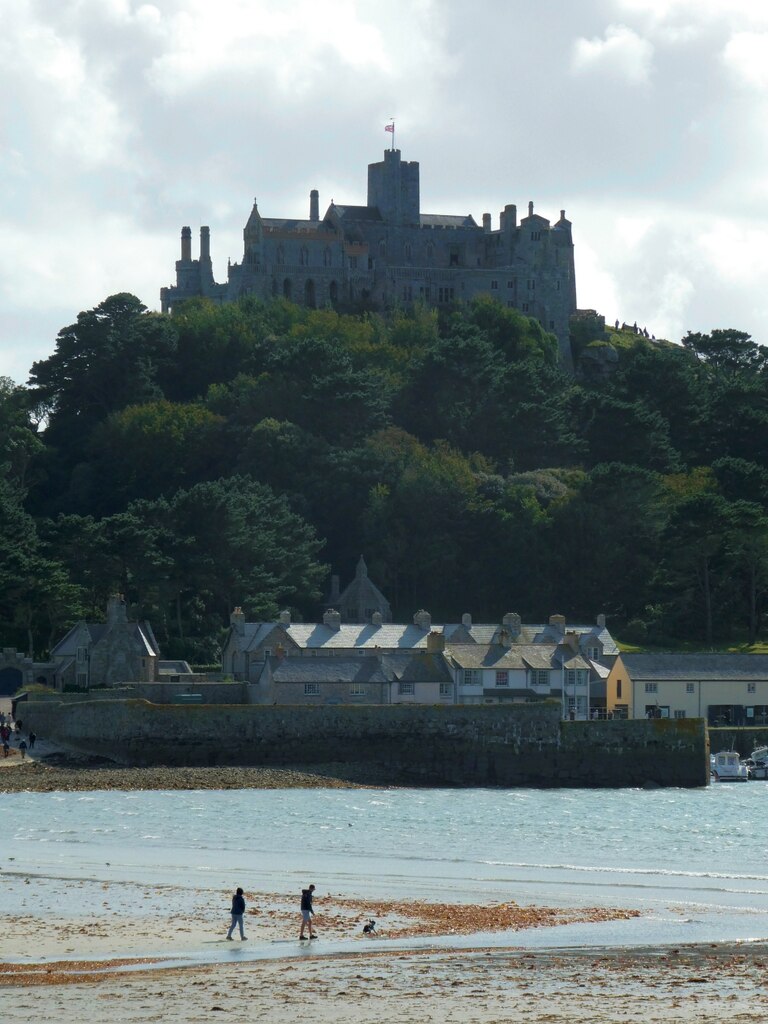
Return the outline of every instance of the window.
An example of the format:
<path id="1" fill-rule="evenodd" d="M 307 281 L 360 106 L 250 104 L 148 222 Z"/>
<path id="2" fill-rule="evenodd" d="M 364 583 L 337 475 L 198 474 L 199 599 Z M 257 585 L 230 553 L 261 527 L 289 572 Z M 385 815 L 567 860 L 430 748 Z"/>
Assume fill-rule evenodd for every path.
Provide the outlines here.
<path id="1" fill-rule="evenodd" d="M 531 685 L 536 686 L 549 686 L 549 678 L 550 674 L 548 670 L 531 670 L 530 677 Z"/>
<path id="2" fill-rule="evenodd" d="M 496 685 L 498 687 L 509 687 L 509 676 L 508 671 L 504 670 L 502 671 L 497 671 L 495 675 Z"/>
<path id="3" fill-rule="evenodd" d="M 77 673 L 77 686 L 82 687 L 87 687 L 87 674 L 83 673 Z"/>
<path id="4" fill-rule="evenodd" d="M 644 688 L 646 693 L 658 693 L 658 684 L 656 683 L 646 682 Z"/>
<path id="5" fill-rule="evenodd" d="M 598 660 L 600 656 L 600 647 L 587 647 L 586 651 L 586 655 L 588 659 L 594 660 Z"/>
<path id="6" fill-rule="evenodd" d="M 404 255 L 406 261 L 410 262 L 412 258 L 412 247 L 410 243 L 406 243 L 404 247 Z"/>
<path id="7" fill-rule="evenodd" d="M 529 304 L 527 303 L 523 303 L 522 306 L 522 311 L 526 313 L 529 312 Z"/>
<path id="8" fill-rule="evenodd" d="M 550 329 L 554 329 L 555 327 L 555 321 L 551 319 L 549 322 L 549 327 Z"/>
<path id="9" fill-rule="evenodd" d="M 527 282 L 527 287 L 529 291 L 535 290 L 535 280 L 530 278 Z"/>
<path id="10" fill-rule="evenodd" d="M 507 286 L 506 284 L 507 289 L 514 289 L 515 287 L 515 280 L 513 279 L 507 281 Z"/>
<path id="11" fill-rule="evenodd" d="M 324 251 L 324 266 L 332 266 L 332 253 L 330 247 L 326 247 Z"/>
<path id="12" fill-rule="evenodd" d="M 320 683 L 304 683 L 304 692 L 305 696 L 316 696 L 320 694 Z"/>
<path id="13" fill-rule="evenodd" d="M 366 695 L 366 685 L 358 683 L 353 683 L 350 687 L 350 696 L 362 696 Z"/>
<path id="14" fill-rule="evenodd" d="M 398 691 L 399 695 L 413 695 L 415 692 L 415 684 L 412 682 L 398 682 Z"/>
<path id="15" fill-rule="evenodd" d="M 687 683 L 686 684 L 686 693 L 694 693 L 695 691 L 695 684 L 691 682 Z"/>
<path id="16" fill-rule="evenodd" d="M 88 650 L 86 646 L 77 646 L 77 652 L 76 659 L 78 663 L 83 663 L 87 661 Z"/>
<path id="17" fill-rule="evenodd" d="M 756 684 L 753 682 L 747 684 L 747 692 L 750 693 L 755 693 L 756 691 Z"/>
<path id="18" fill-rule="evenodd" d="M 357 269 L 357 256 L 349 256 L 349 269 Z"/>
<path id="19" fill-rule="evenodd" d="M 685 710 L 674 710 L 674 719 L 686 719 L 686 714 Z"/>
<path id="20" fill-rule="evenodd" d="M 447 682 L 442 682 L 439 689 L 440 697 L 452 697 L 452 684 Z"/>
<path id="21" fill-rule="evenodd" d="M 476 669 L 465 669 L 463 672 L 463 681 L 465 686 L 480 686 L 482 683 L 482 675 L 480 670 Z"/>
<path id="22" fill-rule="evenodd" d="M 617 678 L 616 685 L 616 699 L 619 700 L 622 698 L 622 680 Z"/>
<path id="23" fill-rule="evenodd" d="M 492 280 L 491 283 L 491 289 L 493 290 L 497 290 L 498 288 L 498 280 Z"/>
<path id="24" fill-rule="evenodd" d="M 531 241 L 539 241 L 541 236 L 541 232 L 539 231 L 532 231 L 531 234 Z"/>
<path id="25" fill-rule="evenodd" d="M 304 266 L 308 265 L 309 261 L 309 255 L 308 250 L 306 246 L 302 246 L 300 250 L 300 265 Z"/>

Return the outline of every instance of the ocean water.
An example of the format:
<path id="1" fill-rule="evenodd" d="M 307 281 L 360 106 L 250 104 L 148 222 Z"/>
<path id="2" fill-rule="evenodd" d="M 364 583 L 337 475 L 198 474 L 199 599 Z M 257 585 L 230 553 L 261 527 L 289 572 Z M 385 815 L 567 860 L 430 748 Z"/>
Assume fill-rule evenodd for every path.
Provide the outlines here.
<path id="1" fill-rule="evenodd" d="M 522 938 L 527 945 L 699 941 L 768 938 L 768 783 L 753 783 L 693 790 L 331 790 L 39 793 L 0 795 L 0 874 L 24 869 L 30 876 L 177 886 L 190 889 L 231 887 L 234 878 L 248 890 L 292 893 L 312 879 L 322 892 L 367 898 L 419 898 L 452 902 L 513 900 L 563 906 L 611 906 L 639 908 L 644 916 L 636 921 L 540 930 Z"/>

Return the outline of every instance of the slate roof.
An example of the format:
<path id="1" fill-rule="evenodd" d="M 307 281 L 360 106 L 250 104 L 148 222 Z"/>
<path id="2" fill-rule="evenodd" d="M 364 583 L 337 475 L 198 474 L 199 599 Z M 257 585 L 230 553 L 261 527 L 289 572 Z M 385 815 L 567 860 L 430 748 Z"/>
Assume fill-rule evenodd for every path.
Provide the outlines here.
<path id="1" fill-rule="evenodd" d="M 477 223 L 471 215 L 450 215 L 428 214 L 420 214 L 420 224 L 424 227 L 478 227 Z"/>
<path id="2" fill-rule="evenodd" d="M 323 682 L 334 683 L 387 683 L 391 681 L 426 682 L 452 682 L 451 674 L 441 655 L 415 654 L 411 651 L 392 654 L 366 657 L 308 658 L 299 656 L 269 659 L 273 680 L 276 684 L 287 683 Z"/>
<path id="3" fill-rule="evenodd" d="M 341 219 L 382 222 L 382 217 L 378 207 L 343 205 L 334 204 L 333 208 Z"/>
<path id="4" fill-rule="evenodd" d="M 560 667 L 556 647 L 551 645 L 534 645 L 506 647 L 498 644 L 450 644 L 446 651 L 459 668 L 491 669 L 502 670 L 551 669 Z M 589 667 L 584 662 L 583 667 Z"/>
<path id="5" fill-rule="evenodd" d="M 265 228 L 275 230 L 293 231 L 311 233 L 326 232 L 332 229 L 330 225 L 320 220 L 316 221 L 303 219 L 279 218 L 262 218 L 261 222 Z"/>
<path id="6" fill-rule="evenodd" d="M 84 626 L 91 641 L 91 646 L 95 646 L 103 637 L 107 631 L 108 625 L 104 623 L 89 623 L 81 620 L 71 628 L 68 632 L 54 647 L 51 651 L 51 657 L 75 656 L 77 652 L 77 647 L 82 645 L 77 641 L 81 634 L 81 630 Z M 129 622 L 122 623 L 122 627 L 132 627 L 134 638 L 149 656 L 159 656 L 159 647 L 148 622 Z"/>
<path id="7" fill-rule="evenodd" d="M 621 655 L 622 662 L 633 680 L 716 680 L 757 679 L 768 680 L 768 654 L 690 653 L 626 653 Z"/>

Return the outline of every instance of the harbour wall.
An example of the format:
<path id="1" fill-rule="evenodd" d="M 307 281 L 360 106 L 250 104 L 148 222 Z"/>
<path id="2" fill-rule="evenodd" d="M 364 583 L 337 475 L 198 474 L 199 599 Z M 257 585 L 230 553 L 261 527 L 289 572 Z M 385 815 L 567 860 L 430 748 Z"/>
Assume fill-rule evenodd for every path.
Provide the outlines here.
<path id="1" fill-rule="evenodd" d="M 415 784 L 473 786 L 602 787 L 670 786 L 693 787 L 709 784 L 709 749 L 705 722 L 701 719 L 562 722 L 559 702 L 484 706 L 363 706 L 155 705 L 140 699 L 107 701 L 54 702 L 29 700 L 23 708 L 24 727 L 43 737 L 86 753 L 101 755 L 127 765 L 308 765 L 332 762 L 370 762 L 386 766 L 399 778 L 412 778 Z"/>

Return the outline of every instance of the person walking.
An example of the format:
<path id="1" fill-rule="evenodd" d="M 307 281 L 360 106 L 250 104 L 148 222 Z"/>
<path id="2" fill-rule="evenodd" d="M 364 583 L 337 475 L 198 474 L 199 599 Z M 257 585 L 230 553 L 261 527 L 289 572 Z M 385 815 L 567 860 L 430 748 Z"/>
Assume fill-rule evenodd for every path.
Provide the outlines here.
<path id="1" fill-rule="evenodd" d="M 232 898 L 231 917 L 231 924 L 227 934 L 226 939 L 232 941 L 232 934 L 236 927 L 239 927 L 241 941 L 246 940 L 243 921 L 246 906 L 242 888 L 238 887 Z"/>
<path id="2" fill-rule="evenodd" d="M 313 896 L 315 889 L 315 884 L 310 884 L 308 888 L 302 889 L 301 900 L 301 916 L 302 920 L 299 940 L 306 940 L 305 932 L 305 928 L 309 927 L 309 939 L 316 938 L 316 933 L 313 928 L 312 921 L 314 915 L 313 902 Z"/>
<path id="3" fill-rule="evenodd" d="M 27 749 L 27 742 L 22 739 L 19 745 L 19 749 L 21 756 L 22 760 L 25 758 Z"/>

